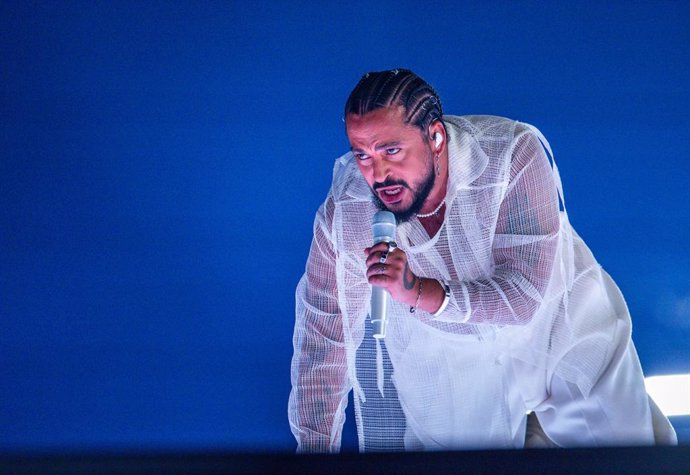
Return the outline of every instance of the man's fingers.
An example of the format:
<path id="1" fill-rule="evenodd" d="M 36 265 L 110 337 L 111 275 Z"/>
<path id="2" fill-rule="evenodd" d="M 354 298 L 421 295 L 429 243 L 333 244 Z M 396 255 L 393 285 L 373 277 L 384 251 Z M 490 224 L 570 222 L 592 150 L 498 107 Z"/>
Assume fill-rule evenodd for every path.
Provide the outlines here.
<path id="1" fill-rule="evenodd" d="M 378 252 L 387 251 L 389 247 L 387 242 L 381 242 L 367 248 L 365 248 L 364 252 L 369 255 L 374 252 Z"/>
<path id="2" fill-rule="evenodd" d="M 377 262 L 368 268 L 367 273 L 367 278 L 386 274 L 387 272 L 391 270 L 390 265 Z"/>
<path id="3" fill-rule="evenodd" d="M 373 252 L 367 257 L 366 262 L 367 267 L 371 267 L 373 264 L 380 263 L 387 263 L 393 255 L 384 250 L 382 251 L 377 251 Z M 382 258 L 385 257 L 382 262 Z"/>

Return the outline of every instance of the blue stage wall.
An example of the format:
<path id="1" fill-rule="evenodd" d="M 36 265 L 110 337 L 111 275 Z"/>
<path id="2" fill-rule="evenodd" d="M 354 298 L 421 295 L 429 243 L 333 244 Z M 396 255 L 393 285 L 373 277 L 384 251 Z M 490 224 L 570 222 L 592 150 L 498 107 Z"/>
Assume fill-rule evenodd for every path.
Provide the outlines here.
<path id="1" fill-rule="evenodd" d="M 304 268 L 314 214 L 328 188 L 334 159 L 348 149 L 341 112 L 348 92 L 364 72 L 401 66 L 413 69 L 438 89 L 448 113 L 503 115 L 534 124 L 549 138 L 562 172 L 571 221 L 625 293 L 634 319 L 634 338 L 647 375 L 690 371 L 690 166 L 690 3 L 681 1 L 538 2 L 534 1 L 388 2 L 95 1 L 2 1 L 0 16 L 0 450 L 169 450 L 292 451 L 295 445 L 286 420 L 295 286 Z M 350 417 L 344 446 L 355 447 Z M 690 434 L 677 418 L 682 440 L 690 441 Z"/>

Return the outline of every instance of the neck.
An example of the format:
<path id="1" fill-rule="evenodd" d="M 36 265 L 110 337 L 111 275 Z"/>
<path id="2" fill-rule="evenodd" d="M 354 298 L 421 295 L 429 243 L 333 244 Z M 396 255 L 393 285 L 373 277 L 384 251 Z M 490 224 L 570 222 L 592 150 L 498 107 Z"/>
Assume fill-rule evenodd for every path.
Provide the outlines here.
<path id="1" fill-rule="evenodd" d="M 441 227 L 444 221 L 446 207 L 442 207 L 440 211 L 436 214 L 428 218 L 418 218 L 420 223 L 427 233 L 430 238 L 434 237 Z"/>
<path id="2" fill-rule="evenodd" d="M 442 205 L 445 199 L 447 191 L 448 176 L 448 160 L 447 147 L 446 149 L 439 159 L 440 167 L 440 174 L 436 177 L 434 185 L 418 214 L 419 215 L 424 215 L 439 211 L 433 215 L 438 216 L 442 214 L 443 209 Z"/>
<path id="3" fill-rule="evenodd" d="M 417 217 L 420 218 L 429 218 L 438 214 L 444 205 L 445 203 L 445 199 L 440 202 L 440 203 L 434 210 L 429 213 L 424 214 L 422 213 L 417 213 Z"/>

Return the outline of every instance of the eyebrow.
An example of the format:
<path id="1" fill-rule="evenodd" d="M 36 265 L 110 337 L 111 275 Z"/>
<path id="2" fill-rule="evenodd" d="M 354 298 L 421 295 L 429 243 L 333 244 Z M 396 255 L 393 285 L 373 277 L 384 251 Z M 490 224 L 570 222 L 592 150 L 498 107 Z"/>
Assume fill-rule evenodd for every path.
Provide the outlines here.
<path id="1" fill-rule="evenodd" d="M 397 147 L 401 145 L 401 141 L 391 141 L 393 142 L 388 142 L 380 144 L 375 147 L 375 150 L 380 150 L 389 148 L 393 148 Z M 352 148 L 351 146 L 351 151 L 354 152 L 363 152 L 363 150 L 359 148 Z"/>

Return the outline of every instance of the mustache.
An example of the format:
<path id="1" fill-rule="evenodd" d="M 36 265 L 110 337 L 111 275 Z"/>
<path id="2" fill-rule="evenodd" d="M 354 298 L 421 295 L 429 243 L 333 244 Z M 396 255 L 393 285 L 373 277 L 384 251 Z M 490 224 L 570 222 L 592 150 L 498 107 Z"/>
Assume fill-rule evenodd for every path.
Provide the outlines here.
<path id="1" fill-rule="evenodd" d="M 405 180 L 388 178 L 383 182 L 375 182 L 372 186 L 373 191 L 377 192 L 376 191 L 381 188 L 389 187 L 394 186 L 401 186 L 410 190 L 411 190 L 410 186 Z"/>

